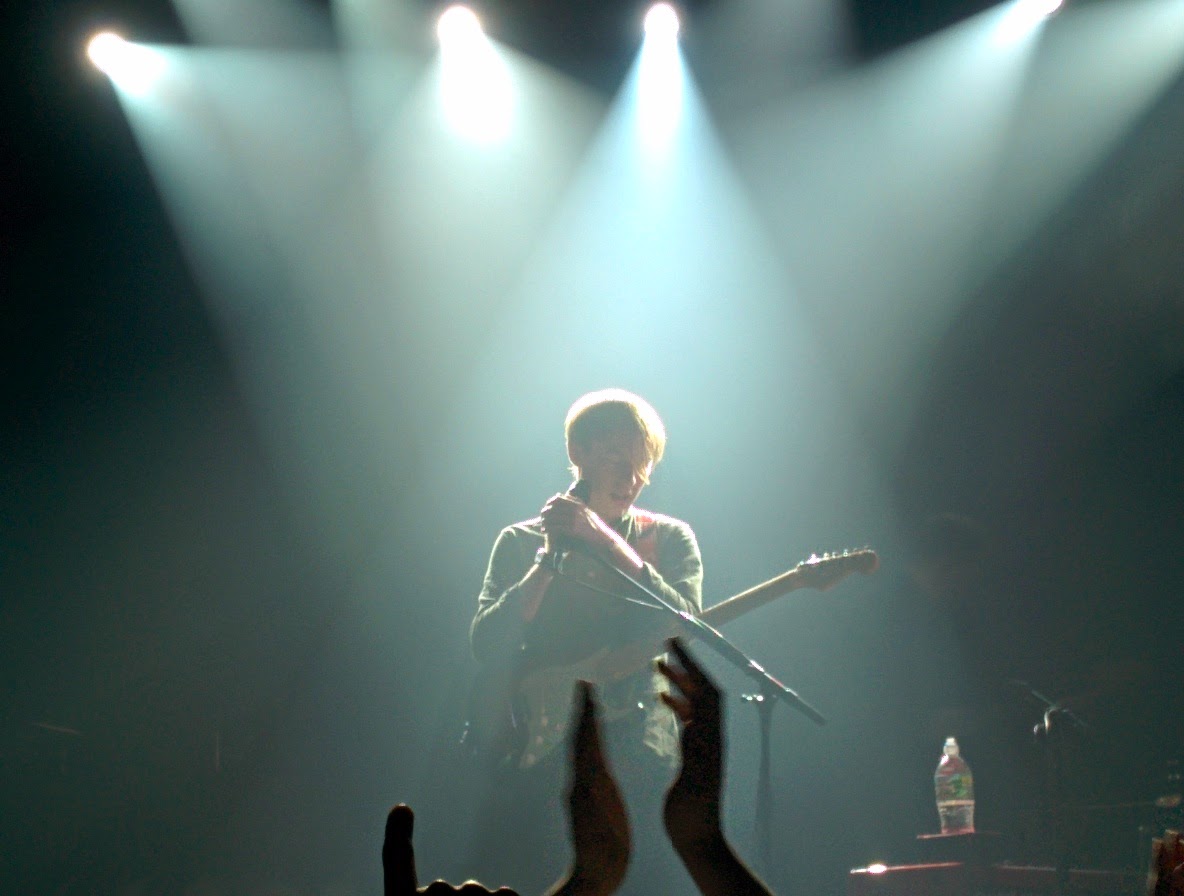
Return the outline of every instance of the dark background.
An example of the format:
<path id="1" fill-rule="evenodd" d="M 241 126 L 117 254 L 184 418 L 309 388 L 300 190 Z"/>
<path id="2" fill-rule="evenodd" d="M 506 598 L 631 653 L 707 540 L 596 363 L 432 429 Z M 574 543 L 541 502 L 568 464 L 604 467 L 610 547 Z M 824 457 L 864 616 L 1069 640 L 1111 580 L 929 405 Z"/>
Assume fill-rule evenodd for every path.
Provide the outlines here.
<path id="1" fill-rule="evenodd" d="M 339 446 L 366 439 L 343 411 L 315 423 L 336 432 L 308 486 L 339 510 L 330 525 L 294 487 L 306 472 L 275 457 L 244 383 L 243 358 L 275 319 L 262 312 L 235 342 L 211 316 L 111 87 L 81 63 L 81 37 L 107 16 L 134 24 L 143 40 L 181 41 L 167 3 L 6 5 L 4 126 L 0 141 L 0 271 L 5 401 L 0 480 L 0 694 L 0 890 L 35 893 L 263 892 L 374 893 L 383 809 L 404 798 L 420 809 L 425 873 L 456 873 L 446 828 L 461 790 L 449 764 L 471 670 L 463 638 L 488 547 L 499 524 L 527 514 L 564 480 L 559 456 L 524 501 L 494 490 L 475 520 L 436 507 L 419 482 L 423 445 L 400 428 L 391 486 L 374 493 Z M 877 579 L 848 587 L 849 600 L 806 598 L 788 624 L 824 634 L 774 666 L 833 717 L 821 732 L 784 714 L 778 724 L 777 885 L 838 893 L 846 867 L 916 857 L 913 835 L 935 827 L 927 778 L 946 733 L 927 728 L 952 699 L 932 682 L 949 671 L 947 650 L 1000 680 L 1013 674 L 1070 703 L 1091 726 L 1075 743 L 1070 791 L 1081 863 L 1099 867 L 1133 867 L 1169 760 L 1181 756 L 1179 597 L 1184 496 L 1184 267 L 1180 164 L 1184 91 L 1177 77 L 1052 218 L 974 289 L 915 379 L 919 400 L 893 449 L 874 456 L 892 522 L 833 524 L 761 571 L 729 566 L 729 538 L 747 538 L 744 521 L 709 520 L 713 497 L 690 500 L 655 485 L 654 505 L 693 520 L 703 541 L 712 601 L 773 573 L 813 548 L 873 542 L 885 557 Z M 622 4 L 505 2 L 509 42 L 603 90 L 619 82 L 633 49 L 617 43 Z M 1016 859 L 1048 860 L 1037 825 L 1000 807 L 1035 807 L 1036 753 L 1023 734 L 1040 710 L 1017 692 L 999 754 L 981 740 L 983 768 L 1005 767 L 1007 749 L 1020 755 L 1008 802 L 979 811 L 1007 833 Z M 960 2 L 859 3 L 849 6 L 857 59 L 874 60 L 987 6 Z M 935 610 L 915 578 L 931 542 L 926 523 L 943 512 L 971 520 L 973 571 L 950 587 L 977 612 Z M 737 704 L 729 811 L 743 842 L 753 780 L 752 727 Z M 713 425 L 689 412 L 678 414 L 672 453 Z M 387 507 L 388 523 L 351 532 L 348 508 Z M 449 449 L 495 481 L 480 438 Z M 569 389 L 531 425 L 543 432 L 577 392 Z M 969 687 L 971 705 L 1007 702 Z M 763 505 L 749 525 L 764 526 L 777 512 Z"/>

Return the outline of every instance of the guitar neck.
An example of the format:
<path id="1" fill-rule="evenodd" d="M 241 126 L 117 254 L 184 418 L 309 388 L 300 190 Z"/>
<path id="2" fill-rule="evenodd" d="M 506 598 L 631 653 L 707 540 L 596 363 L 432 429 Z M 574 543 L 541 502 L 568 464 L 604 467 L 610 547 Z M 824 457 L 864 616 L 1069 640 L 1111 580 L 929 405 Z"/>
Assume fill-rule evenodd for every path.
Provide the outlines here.
<path id="1" fill-rule="evenodd" d="M 784 573 L 737 594 L 703 611 L 699 617 L 713 627 L 725 625 L 743 614 L 769 603 L 789 592 L 803 588 L 827 589 L 854 572 L 870 573 L 878 567 L 878 559 L 872 550 L 862 550 L 850 554 L 814 556 Z M 619 678 L 628 672 L 642 667 L 649 658 L 661 652 L 663 648 L 661 639 L 647 639 L 612 650 L 598 664 L 601 676 L 611 679 Z M 665 636 L 672 636 L 682 633 L 678 625 L 672 623 Z"/>
<path id="2" fill-rule="evenodd" d="M 805 586 L 807 583 L 799 568 L 795 568 L 737 594 L 703 611 L 701 618 L 710 625 L 717 627 L 727 624 L 745 613 L 769 603 L 789 592 Z"/>
<path id="3" fill-rule="evenodd" d="M 797 567 L 789 571 L 716 604 L 701 613 L 700 618 L 712 626 L 724 625 L 743 614 L 764 605 L 789 592 L 807 584 L 806 578 Z M 634 642 L 615 649 L 598 659 L 595 666 L 597 672 L 590 677 L 596 680 L 615 680 L 644 667 L 651 658 L 663 651 L 665 638 L 685 634 L 677 623 L 671 623 L 662 636 Z"/>

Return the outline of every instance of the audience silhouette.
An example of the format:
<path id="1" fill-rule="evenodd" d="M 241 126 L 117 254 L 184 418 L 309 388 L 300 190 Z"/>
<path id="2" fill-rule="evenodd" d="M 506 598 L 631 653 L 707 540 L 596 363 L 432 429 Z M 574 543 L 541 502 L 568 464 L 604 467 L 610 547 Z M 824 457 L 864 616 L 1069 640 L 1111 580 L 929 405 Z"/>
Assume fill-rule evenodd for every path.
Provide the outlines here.
<path id="1" fill-rule="evenodd" d="M 724 758 L 721 692 L 677 638 L 667 642 L 676 662 L 658 662 L 658 669 L 672 687 L 660 697 L 680 721 L 682 764 L 666 796 L 663 818 L 669 840 L 703 896 L 769 896 L 770 891 L 738 857 L 722 831 L 721 810 Z M 572 758 L 567 795 L 567 815 L 573 858 L 569 872 L 547 890 L 547 896 L 607 896 L 621 887 L 631 855 L 631 836 L 624 800 L 605 758 L 594 688 L 581 681 L 576 705 L 577 719 L 572 736 Z M 385 896 L 446 896 L 451 893 L 466 896 L 519 896 L 506 886 L 493 891 L 475 880 L 455 886 L 441 880 L 419 888 L 413 846 L 414 815 L 410 807 L 400 803 L 388 815 L 382 855 Z"/>
<path id="2" fill-rule="evenodd" d="M 1166 830 L 1162 838 L 1152 839 L 1152 853 L 1147 890 L 1148 896 L 1184 896 L 1184 844 L 1178 831 Z"/>

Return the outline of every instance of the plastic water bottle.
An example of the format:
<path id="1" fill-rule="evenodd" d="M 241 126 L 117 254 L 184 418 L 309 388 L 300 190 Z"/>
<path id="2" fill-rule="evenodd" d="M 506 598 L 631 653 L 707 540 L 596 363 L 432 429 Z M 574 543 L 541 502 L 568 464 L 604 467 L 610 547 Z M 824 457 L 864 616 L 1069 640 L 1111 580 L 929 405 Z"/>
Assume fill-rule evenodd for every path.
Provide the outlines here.
<path id="1" fill-rule="evenodd" d="M 954 737 L 948 737 L 945 742 L 943 753 L 934 776 L 936 799 L 942 834 L 969 833 L 974 832 L 974 794 L 972 773 L 966 761 L 960 756 L 959 747 Z"/>

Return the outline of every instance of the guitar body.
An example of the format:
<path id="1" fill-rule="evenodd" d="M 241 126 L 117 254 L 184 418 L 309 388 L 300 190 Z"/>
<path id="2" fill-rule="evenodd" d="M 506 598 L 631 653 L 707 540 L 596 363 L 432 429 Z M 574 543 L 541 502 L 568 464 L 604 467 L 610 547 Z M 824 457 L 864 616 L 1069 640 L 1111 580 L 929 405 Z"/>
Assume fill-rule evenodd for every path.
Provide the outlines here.
<path id="1" fill-rule="evenodd" d="M 499 762 L 527 769 L 564 744 L 571 726 L 576 682 L 586 680 L 596 684 L 604 720 L 611 720 L 636 711 L 639 699 L 652 699 L 649 675 L 645 674 L 652 659 L 664 653 L 665 639 L 685 633 L 675 617 L 664 628 L 636 641 L 620 638 L 614 626 L 622 607 L 619 598 L 606 599 L 599 582 L 589 591 L 589 573 L 574 572 L 571 581 L 585 588 L 549 590 L 542 606 L 549 606 L 557 618 L 564 618 L 576 639 L 555 639 L 536 651 L 524 651 L 499 667 L 485 667 L 470 696 L 470 733 L 474 738 L 473 748 Z M 810 557 L 787 572 L 717 604 L 702 613 L 701 619 L 713 626 L 722 625 L 793 590 L 804 588 L 826 590 L 857 571 L 868 575 L 879 566 L 875 552 L 864 550 Z M 595 642 L 614 645 L 593 650 L 588 646 Z M 588 618 L 595 619 L 595 631 L 589 631 Z"/>
<path id="2" fill-rule="evenodd" d="M 524 762 L 529 742 L 543 735 L 548 745 L 544 755 L 554 747 L 545 731 L 556 720 L 556 713 L 563 714 L 559 737 L 566 731 L 574 686 L 581 678 L 599 683 L 593 673 L 599 657 L 606 653 L 605 644 L 623 644 L 639 624 L 620 594 L 629 586 L 589 555 L 570 551 L 562 561 L 561 574 L 554 579 L 528 632 L 528 644 L 503 662 L 482 666 L 470 692 L 466 742 L 472 754 L 528 767 L 533 761 Z M 602 688 L 600 695 L 603 710 L 608 694 Z"/>
<path id="3" fill-rule="evenodd" d="M 520 683 L 522 679 L 521 656 L 503 663 L 483 665 L 474 679 L 469 693 L 465 728 L 462 743 L 469 758 L 499 764 L 517 764 L 527 745 L 527 706 L 520 693 Z"/>

